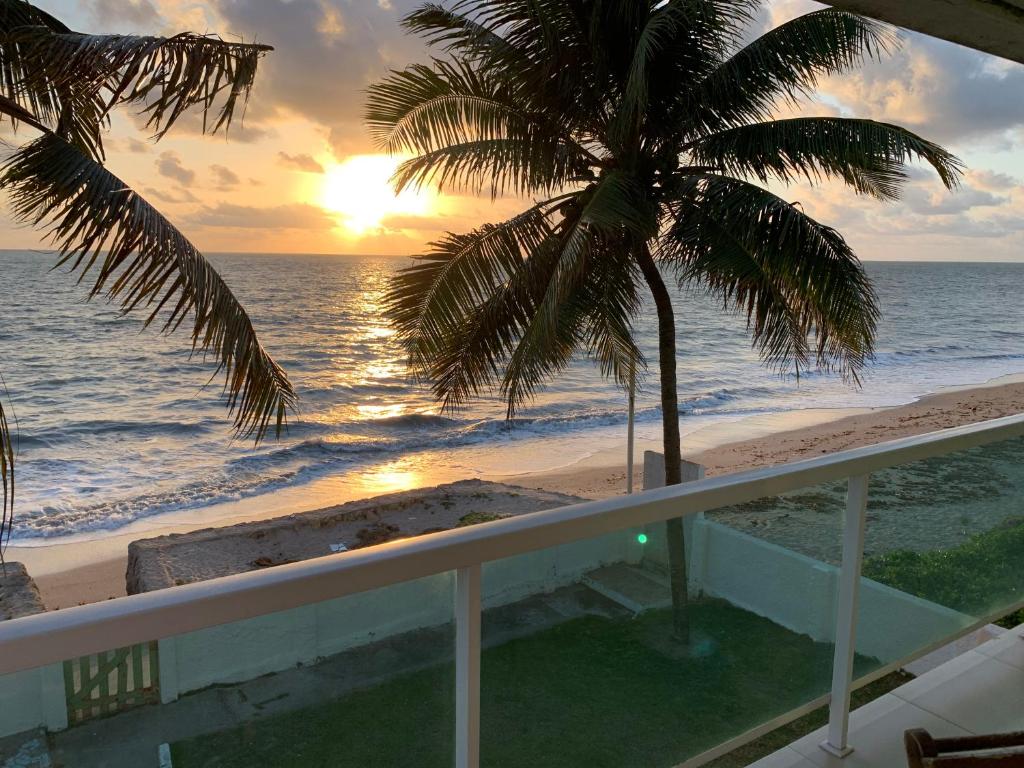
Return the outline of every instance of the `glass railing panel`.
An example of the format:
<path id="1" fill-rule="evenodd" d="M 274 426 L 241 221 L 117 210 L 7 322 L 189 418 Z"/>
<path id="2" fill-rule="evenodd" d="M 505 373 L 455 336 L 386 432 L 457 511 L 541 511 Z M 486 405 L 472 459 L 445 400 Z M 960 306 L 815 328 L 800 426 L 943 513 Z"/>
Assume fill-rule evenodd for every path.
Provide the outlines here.
<path id="1" fill-rule="evenodd" d="M 669 768 L 825 695 L 831 681 L 836 568 L 702 516 L 690 516 L 684 524 L 689 603 L 682 612 L 689 626 L 689 639 L 679 637 L 672 603 L 668 527 L 663 523 L 625 530 L 484 565 L 481 765 L 514 768 L 540 765 Z"/>
<path id="2" fill-rule="evenodd" d="M 65 661 L 61 664 L 0 677 L 0 765 L 28 749 L 46 750 L 52 765 L 117 768 L 159 765 L 161 749 L 170 756 L 174 768 L 292 767 L 395 768 L 412 765 L 451 768 L 454 751 L 454 578 L 450 572 L 377 590 Z"/>
<path id="3" fill-rule="evenodd" d="M 888 664 L 907 659 L 956 636 L 981 621 L 1006 617 L 1024 603 L 1024 438 L 1016 438 L 872 473 L 868 498 L 857 648 Z M 1024 618 L 1018 613 L 1015 618 L 1006 618 L 1007 623 L 1020 623 Z"/>

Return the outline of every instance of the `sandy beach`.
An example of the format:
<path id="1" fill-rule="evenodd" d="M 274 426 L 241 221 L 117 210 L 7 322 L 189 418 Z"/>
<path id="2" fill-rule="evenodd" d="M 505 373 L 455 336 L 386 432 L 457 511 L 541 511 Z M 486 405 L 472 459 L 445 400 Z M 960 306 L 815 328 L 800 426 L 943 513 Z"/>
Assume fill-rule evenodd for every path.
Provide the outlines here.
<path id="1" fill-rule="evenodd" d="M 1024 380 L 1003 379 L 984 386 L 946 390 L 906 405 L 866 410 L 799 411 L 737 421 L 686 436 L 683 449 L 687 458 L 704 465 L 709 476 L 809 458 L 813 456 L 1009 415 L 1024 411 Z M 25 562 L 36 581 L 49 610 L 125 595 L 125 573 L 128 542 L 139 538 L 210 527 L 211 521 L 193 514 L 141 530 L 129 528 L 103 538 L 74 540 L 43 547 L 9 547 L 6 558 Z M 625 492 L 625 462 L 621 449 L 598 452 L 573 467 L 548 472 L 486 476 L 482 479 L 590 498 L 604 498 Z M 327 485 L 314 491 L 302 488 L 231 506 L 216 518 L 216 524 L 223 525 L 310 510 L 374 494 Z M 636 485 L 639 489 L 642 450 L 659 446 L 637 444 Z M 441 477 L 432 479 L 439 483 L 463 478 Z"/>

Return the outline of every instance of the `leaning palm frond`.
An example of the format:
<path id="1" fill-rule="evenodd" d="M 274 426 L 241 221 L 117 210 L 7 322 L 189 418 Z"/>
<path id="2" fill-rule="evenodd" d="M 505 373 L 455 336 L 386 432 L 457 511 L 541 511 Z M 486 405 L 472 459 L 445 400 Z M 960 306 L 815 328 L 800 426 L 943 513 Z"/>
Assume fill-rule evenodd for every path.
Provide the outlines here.
<path id="1" fill-rule="evenodd" d="M 828 177 L 841 179 L 860 193 L 869 194 L 881 199 L 897 199 L 907 176 L 903 169 L 910 160 L 922 160 L 933 166 L 946 188 L 956 188 L 962 173 L 962 164 L 948 151 L 902 127 L 870 120 L 826 117 L 812 117 L 781 120 L 727 129 L 697 140 L 686 147 L 696 163 L 720 168 L 728 174 L 755 177 L 764 184 L 774 177 L 786 182 L 803 179 L 814 183 Z"/>
<path id="2" fill-rule="evenodd" d="M 295 394 L 285 374 L 260 345 L 249 317 L 218 274 L 189 241 L 152 206 L 107 169 L 52 133 L 23 146 L 0 167 L 0 188 L 10 192 L 15 218 L 46 230 L 65 263 L 81 277 L 96 274 L 89 295 L 103 294 L 119 302 L 125 312 L 139 309 L 147 311 L 146 326 L 163 314 L 163 331 L 174 330 L 191 316 L 193 349 L 213 354 L 225 375 L 225 391 L 238 434 L 261 439 L 272 423 L 281 431 L 287 409 L 293 405 Z"/>
<path id="3" fill-rule="evenodd" d="M 244 103 L 250 93 L 260 59 L 271 47 L 264 45 L 225 41 L 218 37 L 184 33 L 169 37 L 106 35 L 87 35 L 74 32 L 57 33 L 45 27 L 36 26 L 14 30 L 8 34 L 7 48 L 19 55 L 25 87 L 34 90 L 48 89 L 101 97 L 105 104 L 103 115 L 118 104 L 142 104 L 147 125 L 162 137 L 184 112 L 197 105 L 203 113 L 203 130 L 215 131 L 229 126 L 240 101 Z M 212 123 L 208 120 L 210 113 L 215 113 Z"/>
<path id="4" fill-rule="evenodd" d="M 540 251 L 554 234 L 550 219 L 559 201 L 546 201 L 499 225 L 489 225 L 465 235 L 449 235 L 432 245 L 432 250 L 396 277 L 386 299 L 386 307 L 398 332 L 398 338 L 408 351 L 411 370 L 422 379 L 438 382 L 436 392 L 447 408 L 456 406 L 486 385 L 488 371 L 494 371 L 507 351 L 500 339 L 494 345 L 485 337 L 475 346 L 466 330 L 480 314 L 479 308 L 503 292 L 510 297 L 522 295 L 537 278 L 522 271 L 527 255 Z M 465 367 L 468 375 L 455 379 L 443 375 L 453 365 L 437 362 L 440 357 L 459 359 L 458 367 Z M 453 353 L 453 340 L 461 340 L 461 350 L 472 350 L 463 356 Z M 522 305 L 525 297 L 515 301 Z M 513 305 L 505 306 L 508 313 Z"/>

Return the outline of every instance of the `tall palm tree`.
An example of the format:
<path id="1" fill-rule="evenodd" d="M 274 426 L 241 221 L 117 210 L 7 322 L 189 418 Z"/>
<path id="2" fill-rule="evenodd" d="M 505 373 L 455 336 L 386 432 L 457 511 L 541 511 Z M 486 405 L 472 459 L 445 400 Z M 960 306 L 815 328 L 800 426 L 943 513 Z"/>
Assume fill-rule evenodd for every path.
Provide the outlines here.
<path id="1" fill-rule="evenodd" d="M 36 136 L 11 151 L 0 167 L 0 188 L 8 193 L 15 219 L 42 229 L 58 254 L 57 262 L 90 283 L 89 296 L 103 295 L 119 302 L 124 312 L 142 311 L 146 327 L 156 322 L 168 333 L 185 324 L 191 329 L 192 351 L 211 356 L 225 376 L 224 391 L 237 434 L 260 440 L 273 424 L 279 432 L 296 395 L 285 373 L 264 350 L 246 313 L 223 280 L 189 240 L 141 196 L 105 167 L 102 137 L 115 107 L 135 105 L 158 141 L 185 112 L 196 106 L 203 114 L 203 132 L 227 131 L 237 109 L 247 100 L 260 59 L 271 47 L 190 34 L 161 37 L 82 34 L 24 0 L 0 0 L 0 120 L 17 129 L 30 128 Z M 2 481 L 0 544 L 8 539 L 14 507 L 14 444 L 10 422 L 0 400 L 0 477 Z"/>
<path id="2" fill-rule="evenodd" d="M 666 482 L 681 482 L 675 315 L 665 278 L 708 291 L 745 316 L 754 344 L 768 364 L 795 374 L 813 364 L 853 380 L 871 356 L 878 310 L 874 291 L 858 259 L 839 233 L 760 185 L 839 178 L 859 193 L 890 201 L 899 196 L 908 160 L 930 162 L 947 188 L 957 185 L 960 163 L 944 149 L 900 127 L 868 120 L 825 117 L 777 119 L 778 109 L 811 92 L 820 77 L 849 70 L 866 57 L 879 57 L 899 41 L 892 30 L 866 18 L 833 9 L 810 12 L 745 43 L 758 3 L 753 0 L 460 0 L 448 5 L 426 3 L 403 19 L 405 26 L 441 51 L 431 62 L 392 72 L 369 90 L 366 116 L 369 127 L 385 151 L 412 154 L 394 177 L 397 189 L 422 185 L 533 197 L 534 204 L 509 220 L 462 234 L 449 233 L 394 280 L 389 307 L 415 373 L 428 382 L 444 407 L 455 407 L 488 389 L 500 391 L 511 415 L 547 379 L 561 371 L 581 350 L 596 359 L 603 373 L 624 386 L 632 365 L 645 365 L 632 330 L 645 287 L 656 306 Z M 686 571 L 682 520 L 667 523 L 674 633 L 688 641 Z"/>

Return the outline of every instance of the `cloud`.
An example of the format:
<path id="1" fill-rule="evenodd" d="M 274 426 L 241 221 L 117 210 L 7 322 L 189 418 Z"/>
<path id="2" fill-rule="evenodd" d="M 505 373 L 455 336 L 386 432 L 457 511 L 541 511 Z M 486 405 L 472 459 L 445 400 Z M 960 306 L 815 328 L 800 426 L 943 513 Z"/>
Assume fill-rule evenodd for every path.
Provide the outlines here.
<path id="1" fill-rule="evenodd" d="M 964 213 L 974 208 L 998 206 L 1007 202 L 1009 198 L 995 195 L 988 191 L 964 186 L 958 190 L 950 192 L 944 190 L 938 193 L 929 193 L 921 187 L 911 187 L 904 196 L 904 203 L 912 212 L 923 215 L 948 215 Z"/>
<path id="2" fill-rule="evenodd" d="M 984 169 L 973 170 L 973 169 L 968 171 L 968 178 L 973 186 L 990 191 L 1006 191 L 1011 190 L 1022 185 L 1022 181 L 1008 174 Z"/>
<path id="3" fill-rule="evenodd" d="M 192 217 L 191 222 L 199 226 L 253 229 L 283 229 L 328 230 L 335 228 L 338 224 L 325 210 L 312 205 L 300 203 L 266 207 L 244 206 L 225 203 L 221 203 L 213 207 L 201 211 Z"/>
<path id="4" fill-rule="evenodd" d="M 135 154 L 145 154 L 151 152 L 151 145 L 143 141 L 141 141 L 133 137 L 127 137 L 126 142 L 128 151 Z"/>
<path id="5" fill-rule="evenodd" d="M 275 50 L 262 61 L 249 113 L 252 119 L 262 123 L 280 112 L 300 115 L 324 128 L 337 156 L 372 151 L 373 147 L 362 121 L 366 86 L 384 76 L 389 68 L 400 68 L 424 58 L 424 48 L 419 40 L 405 34 L 398 19 L 419 4 L 418 0 L 393 0 L 389 3 L 336 0 L 213 0 L 212 4 L 223 19 L 225 33 L 235 33 L 273 45 Z"/>
<path id="6" fill-rule="evenodd" d="M 168 178 L 170 178 L 184 185 L 191 185 L 195 179 L 195 172 L 183 166 L 179 157 L 174 151 L 164 151 L 159 157 L 156 162 L 158 173 Z"/>
<path id="7" fill-rule="evenodd" d="M 146 30 L 153 32 L 161 27 L 163 23 L 160 13 L 150 0 L 88 0 L 85 4 L 89 19 L 105 32 L 114 31 L 135 31 Z"/>
<path id="8" fill-rule="evenodd" d="M 240 178 L 234 171 L 227 167 L 219 164 L 210 165 L 210 170 L 213 174 L 218 188 L 223 190 L 232 188 L 236 186 L 241 182 Z"/>
<path id="9" fill-rule="evenodd" d="M 195 203 L 200 201 L 193 193 L 185 189 L 170 190 L 153 187 L 148 187 L 143 190 L 144 196 L 148 199 L 170 204 Z"/>
<path id="10" fill-rule="evenodd" d="M 291 155 L 282 151 L 278 153 L 278 164 L 291 169 L 312 173 L 324 173 L 325 170 L 321 163 L 308 154 L 299 154 Z"/>
<path id="11" fill-rule="evenodd" d="M 907 33 L 905 43 L 899 52 L 878 62 L 872 62 L 849 74 L 831 79 L 822 86 L 821 91 L 841 103 L 851 114 L 899 123 L 934 140 L 951 143 L 980 142 L 1009 144 L 1006 134 L 1024 125 L 1024 66 L 1007 63 L 1003 66 L 993 68 L 990 57 L 969 49 L 914 33 Z"/>

